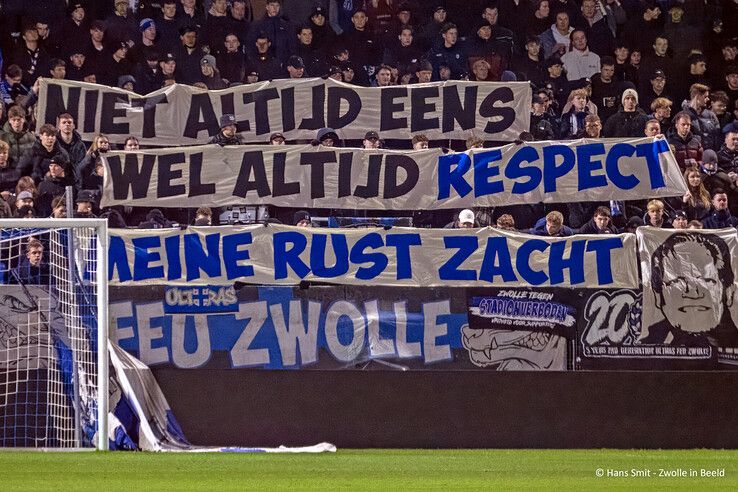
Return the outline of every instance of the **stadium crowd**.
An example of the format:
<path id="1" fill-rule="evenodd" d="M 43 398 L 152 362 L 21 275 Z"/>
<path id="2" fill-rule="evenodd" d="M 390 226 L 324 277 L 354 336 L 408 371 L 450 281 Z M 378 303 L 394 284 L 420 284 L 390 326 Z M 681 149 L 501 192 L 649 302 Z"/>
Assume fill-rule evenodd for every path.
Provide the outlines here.
<path id="1" fill-rule="evenodd" d="M 0 217 L 66 216 L 64 189 L 75 187 L 75 217 L 107 216 L 112 226 L 169 227 L 175 222 L 216 224 L 220 213 L 203 208 L 183 216 L 181 212 L 125 208 L 98 209 L 104 170 L 99 156 L 112 148 L 105 134 L 84 143 L 70 114 L 59 114 L 55 125 L 45 124 L 33 133 L 39 77 L 99 83 L 145 94 L 176 82 L 212 90 L 279 78 L 324 77 L 362 86 L 389 86 L 448 80 L 499 81 L 530 81 L 533 88 L 530 131 L 520 135 L 520 141 L 610 137 L 666 136 L 690 190 L 681 198 L 643 202 L 607 202 L 519 205 L 459 212 L 447 227 L 494 226 L 548 235 L 629 231 L 645 224 L 664 228 L 738 226 L 738 7 L 738 0 L 472 0 L 439 2 L 420 0 L 89 0 L 82 2 L 59 0 L 3 0 L 0 15 Z M 215 144 L 240 143 L 232 115 L 223 115 Z M 444 226 L 451 214 L 418 211 L 416 225 Z M 416 134 L 397 147 L 417 149 L 447 145 Z M 334 129 L 319 130 L 314 142 L 329 146 L 346 145 Z M 287 223 L 310 224 L 309 211 L 277 211 Z M 392 144 L 370 128 L 360 145 L 370 149 Z M 470 137 L 466 149 L 499 144 Z M 132 134 L 122 147 L 129 150 L 139 148 L 138 138 Z M 270 137 L 271 144 L 286 143 L 278 132 Z"/>

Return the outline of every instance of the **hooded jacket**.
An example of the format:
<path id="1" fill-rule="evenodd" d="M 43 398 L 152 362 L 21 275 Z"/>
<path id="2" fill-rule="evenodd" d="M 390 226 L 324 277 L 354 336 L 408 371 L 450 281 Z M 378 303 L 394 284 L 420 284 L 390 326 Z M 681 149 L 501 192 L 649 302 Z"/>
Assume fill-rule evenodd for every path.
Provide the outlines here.
<path id="1" fill-rule="evenodd" d="M 8 157 L 11 167 L 17 167 L 20 160 L 33 146 L 36 141 L 35 135 L 31 132 L 25 130 L 20 133 L 13 132 L 10 122 L 6 122 L 3 127 L 3 132 L 0 132 L 0 140 L 2 140 L 9 144 L 10 148 Z"/>

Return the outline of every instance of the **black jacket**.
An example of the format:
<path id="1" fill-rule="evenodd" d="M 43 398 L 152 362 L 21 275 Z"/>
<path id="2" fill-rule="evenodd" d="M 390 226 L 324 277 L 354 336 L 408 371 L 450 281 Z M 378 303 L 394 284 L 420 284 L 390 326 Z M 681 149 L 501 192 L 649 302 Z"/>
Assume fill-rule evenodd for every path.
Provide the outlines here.
<path id="1" fill-rule="evenodd" d="M 70 163 L 69 154 L 61 147 L 58 140 L 54 145 L 50 153 L 39 141 L 36 141 L 30 151 L 22 157 L 18 167 L 22 176 L 31 176 L 37 184 L 44 178 L 49 169 L 49 163 L 51 158 L 57 156 L 65 163 Z"/>
<path id="2" fill-rule="evenodd" d="M 618 112 L 608 118 L 603 128 L 603 133 L 605 137 L 639 137 L 644 135 L 644 131 L 648 118 L 645 112 L 637 106 L 636 111 L 631 112 L 627 112 L 621 107 Z"/>

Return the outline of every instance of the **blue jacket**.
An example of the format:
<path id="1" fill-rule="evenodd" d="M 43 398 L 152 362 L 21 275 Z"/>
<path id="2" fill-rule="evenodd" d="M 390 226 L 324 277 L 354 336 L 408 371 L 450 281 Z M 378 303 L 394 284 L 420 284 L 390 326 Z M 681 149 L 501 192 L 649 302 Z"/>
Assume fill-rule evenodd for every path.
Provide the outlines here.
<path id="1" fill-rule="evenodd" d="M 731 214 L 729 210 L 719 211 L 712 210 L 709 216 L 705 217 L 702 221 L 704 228 L 709 229 L 717 229 L 731 227 L 738 227 L 738 219 Z"/>
<path id="2" fill-rule="evenodd" d="M 540 236 L 550 236 L 546 228 L 546 221 L 545 217 L 538 219 L 534 227 L 528 233 Z M 563 225 L 556 237 L 566 237 L 574 235 L 574 231 L 569 226 Z"/>

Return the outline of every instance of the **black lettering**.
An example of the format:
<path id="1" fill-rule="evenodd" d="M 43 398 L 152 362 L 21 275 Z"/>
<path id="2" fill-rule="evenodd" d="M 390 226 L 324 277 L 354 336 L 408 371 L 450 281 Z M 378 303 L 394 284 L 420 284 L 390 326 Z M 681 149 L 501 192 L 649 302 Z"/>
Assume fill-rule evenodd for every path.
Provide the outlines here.
<path id="1" fill-rule="evenodd" d="M 133 107 L 143 107 L 143 127 L 141 137 L 144 138 L 156 138 L 156 110 L 158 104 L 167 104 L 168 100 L 165 94 L 159 94 L 159 95 L 149 98 L 144 97 L 139 99 L 135 99 L 130 102 Z"/>
<path id="2" fill-rule="evenodd" d="M 127 200 L 130 188 L 132 195 L 132 199 L 137 199 L 146 198 L 148 194 L 148 189 L 153 169 L 156 159 L 156 155 L 143 155 L 143 162 L 139 169 L 139 154 L 130 153 L 125 155 L 125 160 L 123 164 L 120 156 L 112 156 L 106 157 L 110 173 L 110 177 L 113 187 L 113 196 L 115 200 Z"/>
<path id="3" fill-rule="evenodd" d="M 462 105 L 459 97 L 458 90 L 460 86 L 449 85 L 443 87 L 442 127 L 442 132 L 446 133 L 454 131 L 455 122 L 457 122 L 462 130 L 467 130 L 475 127 L 476 103 L 477 98 L 478 86 L 474 85 L 465 87 L 465 91 L 464 104 Z"/>
<path id="4" fill-rule="evenodd" d="M 431 86 L 429 87 L 423 87 L 411 88 L 410 92 L 411 100 L 411 132 L 416 132 L 439 128 L 439 118 L 436 117 L 428 119 L 423 118 L 426 114 L 436 111 L 436 102 L 428 103 L 426 99 L 433 98 L 437 98 L 439 95 L 438 86 Z"/>
<path id="5" fill-rule="evenodd" d="M 358 93 L 350 88 L 340 87 L 328 87 L 328 126 L 335 129 L 340 129 L 354 121 L 358 115 L 362 107 L 362 103 Z M 340 115 L 341 103 L 343 101 L 347 102 L 348 108 L 344 115 Z"/>
<path id="6" fill-rule="evenodd" d="M 231 92 L 220 95 L 221 105 L 221 114 L 234 114 L 235 117 L 234 98 L 235 94 Z M 246 132 L 250 131 L 250 122 L 247 120 L 240 121 L 236 120 L 236 127 L 238 132 Z"/>
<path id="7" fill-rule="evenodd" d="M 324 108 L 325 98 L 325 86 L 322 82 L 312 87 L 312 116 L 309 118 L 303 118 L 300 123 L 299 129 L 316 130 L 325 127 L 325 112 Z"/>
<path id="8" fill-rule="evenodd" d="M 339 153 L 339 163 L 338 186 L 338 198 L 349 196 L 351 195 L 351 184 L 353 157 L 354 156 L 353 152 Z"/>
<path id="9" fill-rule="evenodd" d="M 103 92 L 102 97 L 102 103 L 100 123 L 100 132 L 111 135 L 126 135 L 130 134 L 129 124 L 127 122 L 121 123 L 114 123 L 114 119 L 118 117 L 126 117 L 126 109 L 122 108 L 116 110 L 116 103 L 122 102 L 128 105 L 130 101 L 127 94 L 123 94 L 111 92 Z"/>
<path id="10" fill-rule="evenodd" d="M 508 87 L 502 87 L 492 91 L 481 103 L 479 109 L 480 116 L 487 118 L 501 118 L 496 122 L 489 121 L 484 129 L 485 133 L 493 134 L 502 132 L 511 126 L 515 120 L 515 110 L 511 107 L 494 107 L 495 102 L 510 103 L 514 98 L 513 91 Z"/>
<path id="11" fill-rule="evenodd" d="M 380 131 L 384 131 L 396 129 L 407 128 L 407 117 L 394 118 L 394 113 L 406 111 L 404 102 L 395 102 L 395 99 L 407 96 L 407 88 L 403 87 L 397 88 L 383 88 L 380 92 L 381 97 L 380 108 Z"/>
<path id="12" fill-rule="evenodd" d="M 254 110 L 255 114 L 256 134 L 259 135 L 267 134 L 271 132 L 268 110 L 268 102 L 273 99 L 279 99 L 279 94 L 276 88 L 271 88 L 248 93 L 244 93 L 243 98 L 244 104 L 254 103 L 255 105 Z"/>
<path id="13" fill-rule="evenodd" d="M 386 156 L 385 163 L 384 192 L 383 198 L 388 199 L 399 197 L 411 191 L 417 183 L 419 178 L 419 168 L 416 162 L 409 156 L 398 154 L 390 154 Z M 404 169 L 407 175 L 406 179 L 400 184 L 397 183 L 398 168 Z"/>
<path id="14" fill-rule="evenodd" d="M 78 121 L 79 107 L 79 103 L 81 91 L 81 87 L 67 87 L 67 99 L 65 103 L 62 86 L 56 85 L 50 82 L 47 85 L 46 98 L 46 108 L 44 116 L 44 123 L 56 125 L 56 119 L 60 114 L 69 113 L 73 118 L 76 124 Z"/>
<path id="15" fill-rule="evenodd" d="M 209 137 L 217 134 L 219 130 L 219 122 L 215 114 L 210 98 L 208 94 L 192 94 L 190 106 L 183 135 L 186 138 L 196 139 L 200 131 L 207 130 Z"/>
<path id="16" fill-rule="evenodd" d="M 83 133 L 95 133 L 96 129 L 96 119 L 99 94 L 99 90 L 86 90 L 84 96 L 85 117 L 83 126 L 84 128 Z M 78 121 L 76 125 L 80 125 Z"/>
<path id="17" fill-rule="evenodd" d="M 354 195 L 361 198 L 369 198 L 378 196 L 379 186 L 379 180 L 382 164 L 383 154 L 374 154 L 369 156 L 369 161 L 367 173 L 367 181 L 366 185 L 361 185 L 357 186 L 354 192 Z"/>
<path id="18" fill-rule="evenodd" d="M 240 169 L 236 184 L 234 188 L 233 195 L 245 198 L 248 192 L 255 189 L 260 198 L 270 195 L 271 192 L 267 178 L 263 156 L 263 152 L 259 151 L 244 152 Z M 250 179 L 253 170 L 255 180 Z"/>
<path id="19" fill-rule="evenodd" d="M 286 163 L 286 152 L 279 152 L 274 154 L 273 159 L 273 196 L 275 197 L 289 195 L 295 195 L 300 193 L 300 181 L 285 183 Z"/>
<path id="20" fill-rule="evenodd" d="M 294 88 L 290 87 L 282 90 L 281 95 L 282 125 L 283 131 L 287 132 L 295 129 L 295 111 Z"/>
<path id="21" fill-rule="evenodd" d="M 321 151 L 319 152 L 310 152 L 301 154 L 300 159 L 300 165 L 307 165 L 311 166 L 311 199 L 325 198 L 324 183 L 324 165 L 327 163 L 332 163 L 336 162 L 336 154 L 332 151 Z"/>
<path id="22" fill-rule="evenodd" d="M 157 165 L 157 175 L 158 179 L 157 190 L 157 198 L 160 198 L 183 195 L 187 192 L 185 184 L 175 185 L 170 184 L 172 180 L 182 178 L 182 169 L 177 169 L 173 170 L 172 166 L 176 164 L 181 164 L 185 162 L 185 154 L 181 152 L 178 153 L 159 155 Z"/>
<path id="23" fill-rule="evenodd" d="M 189 190 L 189 197 L 208 195 L 214 194 L 216 191 L 216 187 L 215 183 L 202 183 L 201 179 L 203 164 L 203 152 L 190 154 Z"/>

